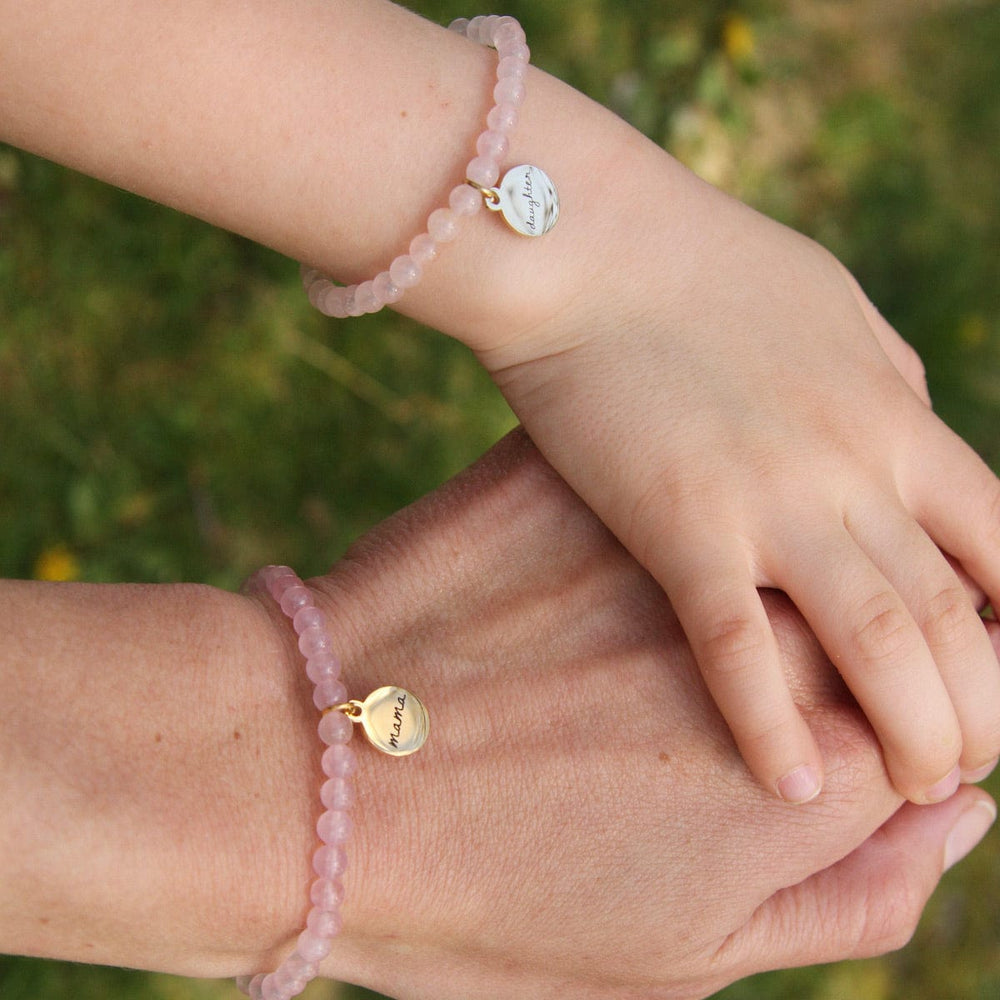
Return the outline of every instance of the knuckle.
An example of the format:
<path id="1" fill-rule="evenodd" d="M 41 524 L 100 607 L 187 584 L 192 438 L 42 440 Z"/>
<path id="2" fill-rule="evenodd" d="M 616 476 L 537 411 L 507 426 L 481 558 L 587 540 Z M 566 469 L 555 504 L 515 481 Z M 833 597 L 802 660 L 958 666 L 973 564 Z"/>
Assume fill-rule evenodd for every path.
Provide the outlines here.
<path id="1" fill-rule="evenodd" d="M 912 621 L 901 603 L 894 594 L 884 591 L 869 598 L 861 608 L 859 617 L 852 630 L 852 643 L 860 658 L 874 664 L 897 658 L 912 649 L 914 639 Z"/>
<path id="2" fill-rule="evenodd" d="M 731 678 L 757 668 L 767 654 L 768 642 L 766 634 L 750 615 L 734 615 L 714 620 L 700 640 L 700 659 L 705 665 L 706 669 L 717 675 Z"/>
<path id="3" fill-rule="evenodd" d="M 900 877 L 897 872 L 897 877 L 876 874 L 870 879 L 855 936 L 854 957 L 873 957 L 901 949 L 909 943 L 915 932 L 926 901 L 926 894 L 914 876 L 909 872 Z"/>
<path id="4" fill-rule="evenodd" d="M 968 633 L 968 628 L 973 610 L 968 594 L 957 581 L 935 593 L 927 603 L 921 621 L 925 633 L 938 645 L 950 646 L 960 643 Z"/>

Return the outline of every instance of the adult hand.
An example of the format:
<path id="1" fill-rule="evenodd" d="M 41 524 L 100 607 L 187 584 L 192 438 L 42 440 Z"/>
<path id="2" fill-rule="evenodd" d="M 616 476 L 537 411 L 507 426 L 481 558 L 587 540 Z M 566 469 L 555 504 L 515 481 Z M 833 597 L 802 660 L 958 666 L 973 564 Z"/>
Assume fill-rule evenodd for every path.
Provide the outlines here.
<path id="1" fill-rule="evenodd" d="M 323 971 L 408 1000 L 545 997 L 698 997 L 756 970 L 880 952 L 906 940 L 943 869 L 978 841 L 994 814 L 989 797 L 971 786 L 936 807 L 905 806 L 886 780 L 874 737 L 788 603 L 768 601 L 797 696 L 831 764 L 824 794 L 807 806 L 789 807 L 768 796 L 749 775 L 701 682 L 679 628 L 656 586 L 541 460 L 525 438 L 514 434 L 458 480 L 367 535 L 317 586 L 354 696 L 391 681 L 413 689 L 432 710 L 432 738 L 418 756 L 396 761 L 362 746 L 344 928 Z M 305 919 L 320 779 L 314 708 L 287 622 L 270 603 L 196 587 L 100 587 L 6 584 L 7 654 L 0 734 L 0 949 L 212 977 L 272 968 Z"/>

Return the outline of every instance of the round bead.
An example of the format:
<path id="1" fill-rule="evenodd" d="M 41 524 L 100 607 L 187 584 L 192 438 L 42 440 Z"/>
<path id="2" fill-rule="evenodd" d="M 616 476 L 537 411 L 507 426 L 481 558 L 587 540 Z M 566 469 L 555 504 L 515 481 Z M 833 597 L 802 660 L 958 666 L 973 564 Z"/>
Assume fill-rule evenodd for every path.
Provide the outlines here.
<path id="1" fill-rule="evenodd" d="M 315 685 L 313 696 L 314 705 L 321 711 L 344 702 L 347 696 L 346 688 L 340 681 L 330 678 L 325 678 Z"/>
<path id="2" fill-rule="evenodd" d="M 334 681 L 339 678 L 341 671 L 341 664 L 335 655 L 330 651 L 307 658 L 306 673 L 308 677 L 315 685 L 325 681 Z"/>
<path id="3" fill-rule="evenodd" d="M 322 814 L 317 822 L 317 832 L 320 840 L 329 845 L 344 844 L 349 840 L 353 829 L 351 817 L 347 812 L 339 810 L 328 810 Z"/>
<path id="4" fill-rule="evenodd" d="M 328 779 L 321 787 L 320 796 L 323 805 L 329 810 L 347 811 L 356 803 L 356 793 L 353 783 L 345 778 L 337 777 Z"/>
<path id="5" fill-rule="evenodd" d="M 323 653 L 328 653 L 332 651 L 332 640 L 324 627 L 311 627 L 304 630 L 299 636 L 298 647 L 303 656 L 308 659 Z"/>
<path id="6" fill-rule="evenodd" d="M 476 214 L 482 206 L 483 202 L 482 194 L 468 184 L 460 184 L 449 193 L 449 205 L 454 213 L 459 216 L 470 216 Z"/>
<path id="7" fill-rule="evenodd" d="M 369 280 L 360 284 L 355 293 L 355 297 L 356 307 L 366 314 L 376 312 L 381 306 L 374 292 L 373 281 Z"/>
<path id="8" fill-rule="evenodd" d="M 345 290 L 339 286 L 328 283 L 321 296 L 317 306 L 322 313 L 333 318 L 346 318 L 347 314 Z"/>
<path id="9" fill-rule="evenodd" d="M 517 107 L 508 103 L 500 103 L 492 108 L 487 117 L 487 125 L 491 130 L 508 133 L 514 130 L 518 124 L 519 114 Z"/>
<path id="10" fill-rule="evenodd" d="M 345 308 L 348 316 L 355 317 L 363 315 L 363 310 L 359 307 L 356 296 L 358 285 L 350 285 L 345 291 Z"/>
<path id="11" fill-rule="evenodd" d="M 502 55 L 498 62 L 497 75 L 498 79 L 506 77 L 512 77 L 523 80 L 526 75 L 528 65 L 530 61 L 530 51 L 527 45 L 522 43 L 504 47 Z"/>
<path id="12" fill-rule="evenodd" d="M 526 95 L 526 89 L 522 80 L 510 76 L 499 80 L 493 90 L 493 96 L 498 106 L 506 104 L 518 107 L 523 103 Z"/>
<path id="13" fill-rule="evenodd" d="M 422 278 L 422 266 L 409 255 L 403 255 L 394 259 L 389 269 L 389 274 L 393 283 L 401 289 L 413 288 Z"/>
<path id="14" fill-rule="evenodd" d="M 323 845 L 315 851 L 313 858 L 313 869 L 316 875 L 325 880 L 332 881 L 343 875 L 347 868 L 347 858 L 346 853 L 342 847 L 333 845 Z"/>
<path id="15" fill-rule="evenodd" d="M 318 908 L 312 908 L 307 917 L 307 928 L 318 937 L 330 939 L 336 936 L 342 928 L 342 920 L 338 911 L 332 910 L 322 910 Z"/>
<path id="16" fill-rule="evenodd" d="M 265 976 L 262 974 L 258 974 L 251 979 L 248 985 L 248 994 L 251 1000 L 261 1000 L 262 993 L 261 992 L 262 986 Z"/>
<path id="17" fill-rule="evenodd" d="M 481 188 L 492 188 L 497 182 L 499 178 L 499 165 L 489 157 L 476 156 L 468 165 L 466 171 L 466 176 L 469 181 Z"/>
<path id="18" fill-rule="evenodd" d="M 319 738 L 327 745 L 342 744 L 348 743 L 352 739 L 354 725 L 348 717 L 341 712 L 326 712 L 321 718 L 318 727 Z"/>
<path id="19" fill-rule="evenodd" d="M 388 304 L 393 304 L 397 302 L 402 298 L 403 290 L 393 283 L 388 270 L 379 273 L 373 280 L 373 287 L 376 294 L 383 303 Z"/>
<path id="20" fill-rule="evenodd" d="M 448 242 L 452 240 L 458 235 L 459 227 L 458 218 L 450 208 L 440 208 L 432 212 L 428 220 L 428 232 L 432 239 L 438 242 Z"/>
<path id="21" fill-rule="evenodd" d="M 289 978 L 308 981 L 316 977 L 319 970 L 317 964 L 309 961 L 297 951 L 293 951 L 285 960 L 280 967 Z"/>
<path id="22" fill-rule="evenodd" d="M 321 879 L 314 880 L 310 889 L 310 898 L 314 907 L 321 910 L 330 911 L 337 911 L 343 903 L 345 896 L 343 884 L 339 879 Z"/>
<path id="23" fill-rule="evenodd" d="M 325 618 L 322 612 L 314 606 L 307 605 L 295 613 L 292 620 L 292 624 L 296 634 L 301 635 L 306 629 L 311 628 L 325 627 Z"/>
<path id="24" fill-rule="evenodd" d="M 509 140 L 505 133 L 488 130 L 479 136 L 476 146 L 479 155 L 499 162 L 504 159 L 509 149 Z"/>
<path id="25" fill-rule="evenodd" d="M 358 763 L 356 755 L 349 746 L 341 744 L 333 744 L 324 751 L 321 761 L 323 771 L 330 778 L 349 778 L 357 771 Z"/>
<path id="26" fill-rule="evenodd" d="M 438 248 L 435 238 L 429 233 L 422 233 L 415 237 L 411 242 L 409 246 L 409 252 L 411 257 L 421 265 L 425 264 L 435 259 L 438 255 Z"/>
<path id="27" fill-rule="evenodd" d="M 299 583 L 288 587 L 282 594 L 279 601 L 281 609 L 287 616 L 292 617 L 299 609 L 312 605 L 312 598 L 310 593 L 304 585 Z"/>
<path id="28" fill-rule="evenodd" d="M 298 937 L 295 951 L 309 962 L 318 963 L 330 953 L 332 946 L 329 938 L 319 936 L 307 928 Z"/>

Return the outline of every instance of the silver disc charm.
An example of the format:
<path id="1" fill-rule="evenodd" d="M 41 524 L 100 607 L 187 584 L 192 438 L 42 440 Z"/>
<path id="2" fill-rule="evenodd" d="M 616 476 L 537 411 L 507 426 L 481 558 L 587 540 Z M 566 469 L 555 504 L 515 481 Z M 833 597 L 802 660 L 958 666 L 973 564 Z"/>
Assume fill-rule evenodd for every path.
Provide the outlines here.
<path id="1" fill-rule="evenodd" d="M 361 723 L 370 742 L 379 750 L 393 756 L 406 756 L 419 750 L 426 740 L 429 733 L 429 716 L 425 707 L 415 695 L 399 687 L 387 686 L 375 690 L 361 702 L 357 720 Z"/>
<path id="2" fill-rule="evenodd" d="M 554 184 L 545 172 L 536 166 L 526 164 L 513 167 L 504 176 L 497 187 L 489 190 L 493 197 L 487 199 L 486 203 L 489 208 L 502 214 L 506 222 L 518 233 L 528 236 L 540 236 L 551 230 L 557 221 L 559 213 L 559 200 Z"/>

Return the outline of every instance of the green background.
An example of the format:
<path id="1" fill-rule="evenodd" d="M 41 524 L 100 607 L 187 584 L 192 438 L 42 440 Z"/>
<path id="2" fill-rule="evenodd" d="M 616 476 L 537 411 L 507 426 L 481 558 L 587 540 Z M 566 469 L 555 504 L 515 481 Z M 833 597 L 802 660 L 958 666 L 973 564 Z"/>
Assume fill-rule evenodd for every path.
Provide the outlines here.
<path id="1" fill-rule="evenodd" d="M 312 313 L 300 293 L 295 265 L 256 245 L 0 146 L 0 573 L 7 577 L 72 576 L 88 580 L 202 581 L 231 588 L 260 563 L 286 560 L 305 574 L 322 571 L 358 533 L 470 463 L 514 421 L 466 349 L 391 314 L 334 324 Z M 996 468 L 1000 457 L 994 426 L 1000 394 L 1000 208 L 1000 7 L 995 3 L 759 0 L 745 3 L 534 0 L 507 4 L 527 30 L 535 61 L 609 105 L 711 181 L 826 244 L 855 272 L 874 301 L 924 357 L 937 410 Z M 732 986 L 728 1000 L 942 1000 L 1000 997 L 998 838 L 994 833 L 980 850 L 945 878 L 910 946 L 885 959 L 771 974 Z M 22 959 L 0 959 L 2 1000 L 123 999 L 215 1000 L 236 996 L 231 985 Z M 453 3 L 413 4 L 435 21 L 478 12 Z M 320 983 L 311 998 L 346 996 L 335 984 Z"/>

